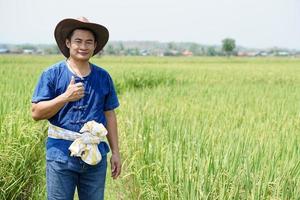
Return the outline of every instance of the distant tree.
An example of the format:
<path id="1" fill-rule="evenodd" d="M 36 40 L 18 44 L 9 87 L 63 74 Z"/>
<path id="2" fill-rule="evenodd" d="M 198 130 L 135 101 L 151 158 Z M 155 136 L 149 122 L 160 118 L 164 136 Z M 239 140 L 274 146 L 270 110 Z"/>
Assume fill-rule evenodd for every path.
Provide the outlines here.
<path id="1" fill-rule="evenodd" d="M 236 46 L 235 44 L 235 40 L 230 38 L 226 38 L 222 40 L 222 50 L 226 53 L 227 57 L 228 55 L 232 54 L 232 53 Z"/>
<path id="2" fill-rule="evenodd" d="M 206 47 L 202 46 L 200 50 L 200 54 L 202 55 L 206 55 Z"/>
<path id="3" fill-rule="evenodd" d="M 121 43 L 120 41 L 119 46 L 120 51 L 124 51 L 125 50 L 124 46 L 122 42 Z"/>
<path id="4" fill-rule="evenodd" d="M 108 44 L 105 50 L 107 53 L 107 54 L 111 55 L 115 55 L 116 53 L 114 48 L 112 44 Z"/>
<path id="5" fill-rule="evenodd" d="M 119 43 L 116 49 L 115 50 L 116 54 L 119 55 L 125 55 L 126 54 L 125 49 L 125 48 L 122 42 L 119 42 Z"/>
<path id="6" fill-rule="evenodd" d="M 47 54 L 59 54 L 60 50 L 58 49 L 57 45 L 51 45 L 51 46 L 44 48 L 44 53 Z"/>
<path id="7" fill-rule="evenodd" d="M 207 56 L 216 56 L 217 54 L 217 53 L 214 47 L 211 46 L 207 48 Z"/>
<path id="8" fill-rule="evenodd" d="M 127 55 L 130 56 L 136 56 L 140 55 L 139 50 L 138 48 L 128 48 L 124 50 L 124 54 L 127 56 Z"/>
<path id="9" fill-rule="evenodd" d="M 167 45 L 168 50 L 176 50 L 177 49 L 176 44 L 175 42 L 169 42 Z"/>
<path id="10" fill-rule="evenodd" d="M 192 43 L 189 48 L 190 51 L 195 55 L 201 55 L 202 52 L 201 51 L 200 45 L 195 43 Z"/>
<path id="11" fill-rule="evenodd" d="M 37 49 L 38 48 L 34 45 L 30 44 L 23 44 L 21 45 L 17 45 L 22 49 L 28 49 L 36 51 Z"/>

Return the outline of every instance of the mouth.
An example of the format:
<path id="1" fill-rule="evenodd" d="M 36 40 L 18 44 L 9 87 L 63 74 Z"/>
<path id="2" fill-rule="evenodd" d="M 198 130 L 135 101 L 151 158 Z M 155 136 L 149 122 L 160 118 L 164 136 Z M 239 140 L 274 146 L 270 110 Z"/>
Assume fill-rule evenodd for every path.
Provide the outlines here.
<path id="1" fill-rule="evenodd" d="M 90 54 L 87 52 L 79 52 L 77 53 L 83 56 L 86 56 Z"/>

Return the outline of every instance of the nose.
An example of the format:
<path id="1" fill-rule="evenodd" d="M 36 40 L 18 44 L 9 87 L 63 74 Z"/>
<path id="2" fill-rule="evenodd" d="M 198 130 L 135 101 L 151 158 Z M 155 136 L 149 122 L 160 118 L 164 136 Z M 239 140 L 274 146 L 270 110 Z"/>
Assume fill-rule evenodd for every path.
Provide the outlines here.
<path id="1" fill-rule="evenodd" d="M 80 44 L 80 49 L 85 50 L 87 50 L 88 49 L 87 44 L 85 44 L 84 42 Z"/>

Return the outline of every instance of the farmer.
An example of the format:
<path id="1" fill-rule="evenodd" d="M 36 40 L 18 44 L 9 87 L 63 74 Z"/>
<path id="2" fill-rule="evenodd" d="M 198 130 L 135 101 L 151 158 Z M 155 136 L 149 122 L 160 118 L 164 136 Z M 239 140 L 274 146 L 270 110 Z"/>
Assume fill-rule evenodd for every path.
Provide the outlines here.
<path id="1" fill-rule="evenodd" d="M 121 163 L 118 144 L 117 122 L 114 110 L 119 104 L 113 82 L 109 74 L 103 69 L 89 62 L 89 59 L 103 49 L 108 40 L 109 34 L 108 30 L 104 26 L 94 23 L 90 23 L 86 18 L 82 17 L 78 19 L 64 19 L 57 24 L 54 35 L 59 48 L 66 59 L 44 70 L 35 89 L 32 99 L 32 116 L 34 120 L 41 120 L 46 119 L 49 121 L 48 136 L 46 146 L 46 170 L 47 196 L 49 200 L 60 199 L 71 200 L 74 196 L 75 188 L 77 188 L 79 199 L 84 200 L 88 200 L 103 199 L 105 185 L 107 162 L 106 156 L 109 151 L 108 145 L 103 141 L 101 136 L 106 135 L 112 152 L 111 161 L 111 174 L 114 179 L 120 175 L 121 169 Z"/>

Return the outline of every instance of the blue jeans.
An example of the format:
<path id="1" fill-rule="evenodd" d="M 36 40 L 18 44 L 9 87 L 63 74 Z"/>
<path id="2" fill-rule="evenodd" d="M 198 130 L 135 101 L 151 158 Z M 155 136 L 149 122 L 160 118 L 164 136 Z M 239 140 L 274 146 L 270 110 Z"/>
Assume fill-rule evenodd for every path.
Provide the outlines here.
<path id="1" fill-rule="evenodd" d="M 104 192 L 106 175 L 107 163 L 107 159 L 106 154 L 98 164 L 93 166 L 85 163 L 78 157 L 74 157 L 68 156 L 67 158 L 59 159 L 59 157 L 55 159 L 47 159 L 46 167 L 47 189 L 47 196 L 48 200 L 73 200 L 74 196 L 75 189 L 77 186 L 78 195 L 80 200 L 104 200 Z"/>

